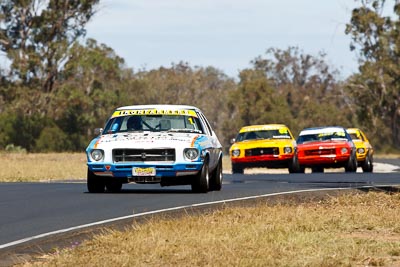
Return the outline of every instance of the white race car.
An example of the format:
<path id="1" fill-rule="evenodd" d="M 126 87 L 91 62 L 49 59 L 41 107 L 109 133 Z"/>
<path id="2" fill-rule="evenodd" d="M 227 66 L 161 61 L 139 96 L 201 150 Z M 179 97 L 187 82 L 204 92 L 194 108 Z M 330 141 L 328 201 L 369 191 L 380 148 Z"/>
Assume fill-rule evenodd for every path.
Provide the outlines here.
<path id="1" fill-rule="evenodd" d="M 140 105 L 120 107 L 115 110 L 98 136 L 92 140 L 86 150 L 88 167 L 87 180 L 88 191 L 92 193 L 111 192 L 120 192 L 122 184 L 131 182 L 140 183 L 160 183 L 161 186 L 190 185 L 193 192 L 207 192 L 213 190 L 217 191 L 221 190 L 223 177 L 222 172 L 222 147 L 217 137 L 203 113 L 197 107 L 180 105 Z"/>

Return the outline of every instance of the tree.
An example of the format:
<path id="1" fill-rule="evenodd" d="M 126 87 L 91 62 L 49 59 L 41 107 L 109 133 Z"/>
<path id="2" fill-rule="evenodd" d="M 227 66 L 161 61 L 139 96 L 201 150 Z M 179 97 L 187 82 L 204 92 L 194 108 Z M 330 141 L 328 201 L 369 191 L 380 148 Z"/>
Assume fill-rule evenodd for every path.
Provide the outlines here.
<path id="1" fill-rule="evenodd" d="M 361 6 L 353 10 L 350 23 L 346 25 L 346 34 L 350 35 L 352 39 L 350 48 L 354 51 L 358 51 L 360 65 L 359 69 L 360 73 L 355 75 L 348 80 L 348 90 L 352 96 L 357 112 L 359 120 L 366 129 L 371 129 L 369 135 L 383 139 L 389 140 L 388 147 L 393 146 L 400 149 L 400 26 L 400 5 L 399 1 L 390 1 L 393 6 L 392 12 L 386 13 L 388 9 L 384 7 L 388 1 L 382 0 L 361 0 Z M 381 128 L 390 129 L 389 134 Z"/>
<path id="2" fill-rule="evenodd" d="M 132 77 L 132 72 L 124 68 L 124 60 L 116 54 L 114 50 L 104 44 L 98 44 L 94 39 L 88 39 L 85 45 L 75 43 L 68 52 L 68 60 L 60 74 L 60 84 L 58 89 L 54 94 L 48 105 L 52 117 L 59 128 L 71 138 L 73 147 L 69 149 L 74 150 L 82 149 L 85 146 L 92 135 L 90 130 L 102 126 L 114 108 L 120 105 L 128 99 L 129 82 Z M 137 91 L 135 95 L 140 95 Z"/>
<path id="3" fill-rule="evenodd" d="M 220 139 L 224 146 L 229 144 L 229 140 L 225 139 L 223 134 L 226 130 L 224 126 L 225 122 L 233 122 L 236 120 L 231 120 L 232 114 L 227 111 L 227 105 L 226 101 L 228 94 L 236 88 L 235 82 L 220 71 L 212 67 L 191 67 L 188 63 L 180 62 L 176 64 L 172 64 L 170 68 L 163 67 L 149 71 L 142 71 L 136 74 L 135 79 L 130 82 L 136 84 L 130 90 L 134 96 L 132 100 L 132 104 L 142 103 L 145 104 L 183 104 L 197 106 L 204 112 Z"/>
<path id="4" fill-rule="evenodd" d="M 241 72 L 238 90 L 231 101 L 237 108 L 242 124 L 267 123 L 283 123 L 290 127 L 295 134 L 305 127 L 334 124 L 346 126 L 350 125 L 348 116 L 349 110 L 348 101 L 340 83 L 336 81 L 335 76 L 339 73 L 324 62 L 324 53 L 316 57 L 304 53 L 296 47 L 290 47 L 286 50 L 271 48 L 267 50 L 266 56 L 259 56 L 252 61 L 253 68 Z"/>
<path id="5" fill-rule="evenodd" d="M 91 19 L 95 12 L 94 8 L 100 0 L 1 0 L 0 5 L 0 47 L 1 51 L 5 52 L 8 58 L 11 62 L 11 79 L 19 79 L 25 84 L 40 84 L 44 92 L 51 92 L 57 79 L 58 74 L 66 59 L 66 51 L 77 39 L 85 34 L 85 25 Z"/>
<path id="6" fill-rule="evenodd" d="M 268 78 L 263 71 L 247 69 L 240 72 L 240 80 L 237 91 L 235 95 L 239 112 L 238 118 L 242 125 L 280 123 L 291 125 L 291 116 L 289 108 L 285 99 L 275 89 Z"/>

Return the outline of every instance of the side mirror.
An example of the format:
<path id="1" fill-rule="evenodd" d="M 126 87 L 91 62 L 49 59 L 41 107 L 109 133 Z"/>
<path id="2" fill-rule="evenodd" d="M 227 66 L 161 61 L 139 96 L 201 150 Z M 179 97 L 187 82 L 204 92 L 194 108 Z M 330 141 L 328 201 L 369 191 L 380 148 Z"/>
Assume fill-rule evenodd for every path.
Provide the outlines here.
<path id="1" fill-rule="evenodd" d="M 97 135 L 101 135 L 103 131 L 103 128 L 96 128 L 94 129 L 94 133 L 97 137 Z"/>
<path id="2" fill-rule="evenodd" d="M 233 138 L 230 140 L 231 144 L 235 143 L 236 139 L 235 141 L 235 138 Z"/>

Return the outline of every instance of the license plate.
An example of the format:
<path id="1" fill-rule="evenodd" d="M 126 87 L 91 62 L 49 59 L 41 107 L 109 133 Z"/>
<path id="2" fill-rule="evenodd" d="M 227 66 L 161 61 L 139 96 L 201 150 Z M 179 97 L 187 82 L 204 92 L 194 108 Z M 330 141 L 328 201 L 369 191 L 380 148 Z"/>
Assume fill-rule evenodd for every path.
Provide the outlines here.
<path id="1" fill-rule="evenodd" d="M 156 169 L 153 167 L 142 168 L 140 167 L 136 167 L 132 168 L 132 175 L 135 176 L 155 176 L 156 174 Z"/>

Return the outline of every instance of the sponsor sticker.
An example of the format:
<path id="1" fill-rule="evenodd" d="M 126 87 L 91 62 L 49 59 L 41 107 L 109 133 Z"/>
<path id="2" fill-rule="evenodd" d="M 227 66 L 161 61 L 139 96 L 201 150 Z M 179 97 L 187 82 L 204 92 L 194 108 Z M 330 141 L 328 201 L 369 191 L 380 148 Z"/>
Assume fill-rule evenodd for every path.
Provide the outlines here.
<path id="1" fill-rule="evenodd" d="M 280 134 L 287 134 L 288 132 L 289 131 L 285 128 L 280 128 L 279 131 Z"/>
<path id="2" fill-rule="evenodd" d="M 156 109 L 141 109 L 143 110 L 137 109 L 133 109 L 135 110 L 117 110 L 113 112 L 112 118 L 117 117 L 131 115 L 167 115 L 174 116 L 179 115 L 197 117 L 196 111 L 192 110 L 176 110 Z"/>
<path id="3" fill-rule="evenodd" d="M 287 129 L 285 128 L 274 125 L 261 125 L 257 126 L 252 126 L 244 127 L 240 129 L 240 132 L 250 132 L 254 131 L 271 130 L 278 130 L 282 133 L 287 132 Z"/>

